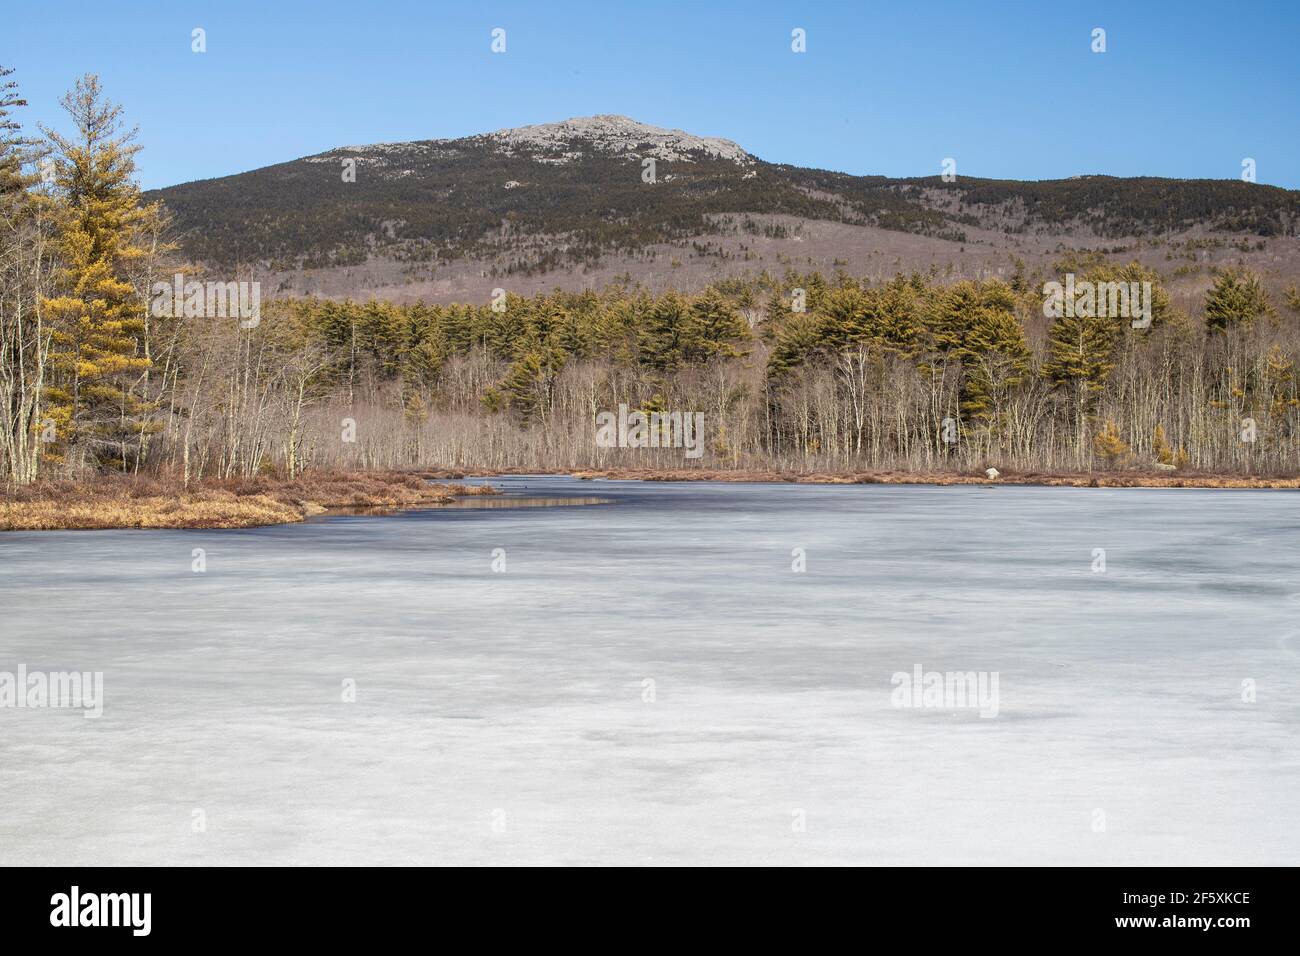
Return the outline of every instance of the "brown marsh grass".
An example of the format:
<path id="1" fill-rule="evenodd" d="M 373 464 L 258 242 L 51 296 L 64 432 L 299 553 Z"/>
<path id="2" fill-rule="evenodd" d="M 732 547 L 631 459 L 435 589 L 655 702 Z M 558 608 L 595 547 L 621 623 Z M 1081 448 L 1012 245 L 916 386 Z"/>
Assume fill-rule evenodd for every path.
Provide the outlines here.
<path id="1" fill-rule="evenodd" d="M 431 484 L 414 474 L 398 472 L 325 472 L 308 474 L 289 481 L 266 477 L 205 480 L 183 488 L 179 481 L 151 477 L 105 474 L 90 480 L 42 482 L 23 487 L 0 490 L 0 530 L 108 529 L 113 528 L 236 528 L 297 522 L 332 509 L 365 509 L 388 510 L 445 505 L 462 496 L 496 493 L 493 488 L 455 484 Z"/>

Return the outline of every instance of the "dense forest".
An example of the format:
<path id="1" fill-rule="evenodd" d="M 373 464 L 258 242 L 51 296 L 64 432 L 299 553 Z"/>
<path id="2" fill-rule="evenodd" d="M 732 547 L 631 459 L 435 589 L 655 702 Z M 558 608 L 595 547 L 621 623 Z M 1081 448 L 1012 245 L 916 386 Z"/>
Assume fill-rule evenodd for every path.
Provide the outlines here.
<path id="1" fill-rule="evenodd" d="M 936 195 L 939 189 L 952 194 L 961 208 L 971 211 L 951 217 L 957 222 L 972 225 L 980 221 L 970 213 L 988 210 L 1016 211 L 1012 231 L 1025 231 L 1037 226 L 1081 226 L 1100 236 L 1115 238 L 1159 233 L 1194 224 L 1221 231 L 1246 233 L 1262 236 L 1294 235 L 1300 223 L 1300 199 L 1294 192 L 1233 179 L 1211 180 L 1179 180 L 1155 177 L 1122 178 L 1096 175 L 1049 181 L 1011 181 L 962 176 L 947 184 L 935 177 L 888 181 L 911 196 Z"/>
<path id="2" fill-rule="evenodd" d="M 256 323 L 228 316 L 161 314 L 150 307 L 153 285 L 185 270 L 166 209 L 143 199 L 134 181 L 135 144 L 94 77 L 86 76 L 63 100 L 78 133 L 25 136 L 15 117 L 23 103 L 11 81 L 0 96 L 0 469 L 10 485 L 99 470 L 162 474 L 188 482 L 207 476 L 299 475 L 318 466 L 564 469 L 685 465 L 680 449 L 598 448 L 593 424 L 598 413 L 618 408 L 704 413 L 707 452 L 689 465 L 714 468 L 967 470 L 992 465 L 1004 470 L 1181 469 L 1293 474 L 1300 449 L 1300 293 L 1272 303 L 1257 276 L 1241 268 L 1220 269 L 1198 315 L 1173 309 L 1157 272 L 1138 263 L 1085 262 L 1079 281 L 1149 282 L 1152 290 L 1150 324 L 1078 313 L 1046 317 L 1042 285 L 1057 274 L 943 284 L 935 276 L 901 275 L 885 283 L 794 272 L 723 281 L 694 294 L 653 294 L 629 284 L 579 293 L 564 292 L 445 306 L 298 299 L 264 302 Z"/>

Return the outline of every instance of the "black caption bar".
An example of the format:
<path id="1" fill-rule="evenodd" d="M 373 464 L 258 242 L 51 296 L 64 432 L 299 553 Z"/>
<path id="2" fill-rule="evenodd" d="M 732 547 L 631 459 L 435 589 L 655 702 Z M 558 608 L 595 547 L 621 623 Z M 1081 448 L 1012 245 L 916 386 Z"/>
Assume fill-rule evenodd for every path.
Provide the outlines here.
<path id="1" fill-rule="evenodd" d="M 504 926 L 577 934 L 624 920 L 630 933 L 659 935 L 675 924 L 702 922 L 739 938 L 788 932 L 794 940 L 850 926 L 862 938 L 910 937 L 966 927 L 950 940 L 1023 941 L 1098 939 L 1225 945 L 1279 939 L 1291 926 L 1295 870 L 1210 868 L 1126 869 L 971 868 L 801 871 L 791 875 L 735 869 L 711 877 L 689 870 L 663 878 L 656 874 L 564 874 L 461 872 L 454 874 L 413 869 L 225 869 L 1 869 L 0 921 L 9 942 L 152 944 L 270 941 L 373 942 L 444 926 L 495 933 Z"/>

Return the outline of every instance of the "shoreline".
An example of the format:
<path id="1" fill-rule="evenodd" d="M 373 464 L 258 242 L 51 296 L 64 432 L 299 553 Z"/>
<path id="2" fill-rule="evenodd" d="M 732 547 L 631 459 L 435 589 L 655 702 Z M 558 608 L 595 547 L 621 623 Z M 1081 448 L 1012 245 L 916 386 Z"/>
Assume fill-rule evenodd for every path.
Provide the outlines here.
<path id="1" fill-rule="evenodd" d="M 1134 472 L 1056 473 L 1031 472 L 1003 474 L 991 479 L 983 475 L 952 472 L 783 472 L 761 469 L 739 470 L 700 469 L 611 468 L 607 469 L 579 469 L 544 472 L 528 469 L 448 469 L 420 470 L 415 473 L 430 480 L 486 479 L 524 475 L 566 476 L 581 480 L 625 480 L 663 482 L 692 482 L 707 481 L 727 483 L 951 485 L 1000 485 L 1096 488 L 1195 488 L 1237 490 L 1300 489 L 1300 477 L 1231 475 L 1217 475 L 1193 472 L 1183 473 Z"/>
<path id="2" fill-rule="evenodd" d="M 613 468 L 540 471 L 528 469 L 421 469 L 401 471 L 311 473 L 293 480 L 266 478 L 214 480 L 193 483 L 188 490 L 169 480 L 106 474 L 93 481 L 44 483 L 0 492 L 0 531 L 167 529 L 184 530 L 238 529 L 300 523 L 310 518 L 362 514 L 387 515 L 409 510 L 463 506 L 524 507 L 540 503 L 591 504 L 606 503 L 597 498 L 516 501 L 506 498 L 476 504 L 471 498 L 501 493 L 491 486 L 458 484 L 463 480 L 530 475 L 569 477 L 579 481 L 602 480 L 793 484 L 984 485 L 1092 488 L 1266 490 L 1300 490 L 1300 478 L 1125 471 L 1090 473 L 1011 473 L 991 479 L 982 474 L 947 472 L 783 472 L 768 470 Z"/>
<path id="3" fill-rule="evenodd" d="M 497 495 L 496 488 L 431 482 L 407 472 L 324 472 L 289 480 L 261 478 L 202 481 L 185 488 L 176 481 L 114 475 L 90 481 L 41 483 L 0 493 L 0 531 L 171 529 L 202 530 L 238 529 L 299 523 L 313 517 L 361 511 L 382 514 L 411 509 L 450 506 L 465 497 Z"/>

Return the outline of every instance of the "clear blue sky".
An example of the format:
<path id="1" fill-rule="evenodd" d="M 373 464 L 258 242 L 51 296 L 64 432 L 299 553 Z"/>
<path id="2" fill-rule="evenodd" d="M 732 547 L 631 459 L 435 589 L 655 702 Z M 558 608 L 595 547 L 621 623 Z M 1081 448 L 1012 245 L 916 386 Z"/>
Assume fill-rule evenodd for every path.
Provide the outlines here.
<path id="1" fill-rule="evenodd" d="M 1300 187 L 1300 2 L 951 2 L 722 2 L 666 0 L 490 3 L 425 0 L 192 0 L 43 1 L 8 5 L 0 37 L 0 63 L 13 67 L 31 106 L 22 117 L 63 126 L 56 100 L 79 73 L 95 71 L 141 132 L 140 178 L 147 188 L 233 173 L 348 144 L 450 137 L 595 113 L 621 113 L 651 124 L 731 138 L 763 159 L 863 174 L 930 175 L 951 155 L 963 175 L 1037 179 L 1092 173 L 1237 178 L 1245 156 L 1257 160 L 1258 182 Z M 795 26 L 807 30 L 807 53 L 792 54 L 789 35 Z M 490 53 L 490 30 L 506 29 L 507 53 Z M 1092 28 L 1107 30 L 1107 53 L 1090 52 Z M 207 53 L 190 52 L 193 27 L 207 30 Z"/>

